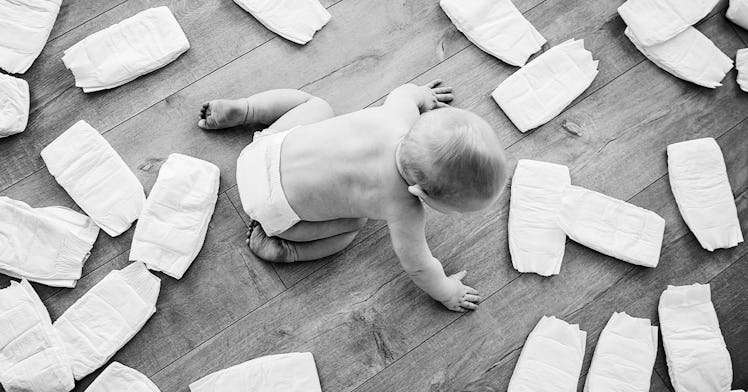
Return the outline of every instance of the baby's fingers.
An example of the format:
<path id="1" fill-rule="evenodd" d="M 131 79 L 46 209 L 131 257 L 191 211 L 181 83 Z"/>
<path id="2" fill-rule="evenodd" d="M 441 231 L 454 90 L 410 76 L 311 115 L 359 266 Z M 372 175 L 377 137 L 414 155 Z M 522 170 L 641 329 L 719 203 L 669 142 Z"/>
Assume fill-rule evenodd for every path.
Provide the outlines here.
<path id="1" fill-rule="evenodd" d="M 456 280 L 460 281 L 466 276 L 467 272 L 468 271 L 464 270 L 462 271 L 457 273 L 450 276 L 450 278 L 456 279 Z"/>
<path id="2" fill-rule="evenodd" d="M 424 85 L 424 86 L 429 88 L 432 89 L 442 83 L 442 80 L 440 79 L 436 79 L 434 80 L 433 80 Z"/>
<path id="3" fill-rule="evenodd" d="M 465 297 L 465 301 L 471 302 L 473 303 L 477 303 L 481 302 L 482 298 L 480 296 L 471 294 L 467 294 Z"/>
<path id="4" fill-rule="evenodd" d="M 453 101 L 454 98 L 452 94 L 436 94 L 437 101 L 442 102 L 449 102 Z"/>
<path id="5" fill-rule="evenodd" d="M 452 87 L 444 86 L 440 87 L 438 87 L 432 88 L 432 91 L 436 94 L 443 94 L 452 93 L 453 91 Z"/>
<path id="6" fill-rule="evenodd" d="M 474 303 L 466 301 L 464 301 L 460 303 L 460 307 L 464 309 L 471 310 L 476 310 L 478 307 L 478 305 Z"/>
<path id="7" fill-rule="evenodd" d="M 465 286 L 466 288 L 466 293 L 468 294 L 472 294 L 477 296 L 480 293 L 477 290 L 469 286 Z"/>

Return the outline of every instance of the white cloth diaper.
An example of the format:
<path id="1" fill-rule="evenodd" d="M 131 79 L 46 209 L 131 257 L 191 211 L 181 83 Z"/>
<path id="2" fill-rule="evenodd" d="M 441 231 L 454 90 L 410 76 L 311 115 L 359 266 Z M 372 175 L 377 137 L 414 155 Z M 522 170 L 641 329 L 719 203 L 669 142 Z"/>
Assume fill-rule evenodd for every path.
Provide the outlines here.
<path id="1" fill-rule="evenodd" d="M 468 39 L 485 52 L 511 65 L 518 66 L 523 66 L 532 54 L 538 52 L 546 41 L 530 22 L 526 20 L 510 0 L 441 0 L 440 5 L 457 29 L 464 33 Z"/>
<path id="2" fill-rule="evenodd" d="M 586 332 L 579 329 L 579 325 L 571 324 L 557 318 L 544 316 L 529 335 L 526 341 L 512 375 L 507 392 L 576 392 L 586 345 Z"/>
<path id="3" fill-rule="evenodd" d="M 714 88 L 722 85 L 721 82 L 725 76 L 732 68 L 733 61 L 717 48 L 712 41 L 696 29 L 688 26 L 684 31 L 667 41 L 651 46 L 643 45 L 629 27 L 625 31 L 626 35 L 642 54 L 662 69 L 681 79 L 709 88 Z"/>
<path id="4" fill-rule="evenodd" d="M 736 57 L 736 66 L 738 73 L 737 82 L 740 87 L 742 91 L 748 92 L 748 48 L 737 50 Z"/>
<path id="5" fill-rule="evenodd" d="M 518 129 L 523 132 L 539 127 L 560 114 L 569 104 L 589 87 L 598 73 L 598 61 L 593 61 L 592 54 L 584 48 L 584 40 L 569 40 L 548 50 L 508 77 L 493 91 L 492 97 Z"/>
<path id="6" fill-rule="evenodd" d="M 587 376 L 583 392 L 649 392 L 651 376 L 658 347 L 658 328 L 650 325 L 649 319 L 631 317 L 625 313 L 615 313 L 612 316 L 600 335 Z"/>
<path id="7" fill-rule="evenodd" d="M 13 77 L 8 75 L 0 74 L 0 138 L 23 132 L 27 126 L 29 111 L 30 99 L 28 83 L 22 79 Z"/>
<path id="8" fill-rule="evenodd" d="M 628 0 L 618 8 L 618 12 L 627 25 L 642 45 L 650 46 L 662 43 L 674 37 L 689 28 L 707 15 L 717 4 L 719 0 Z"/>
<path id="9" fill-rule="evenodd" d="M 44 48 L 58 14 L 62 0 L 0 0 L 0 68 L 10 73 L 25 73 Z"/>
<path id="10" fill-rule="evenodd" d="M 661 330 L 670 379 L 675 392 L 730 392 L 733 375 L 731 360 L 722 335 L 716 313 L 711 300 L 710 285 L 694 284 L 686 286 L 669 286 L 661 295 L 658 308 Z"/>
<path id="11" fill-rule="evenodd" d="M 143 261 L 150 269 L 161 271 L 177 279 L 181 278 L 202 247 L 218 196 L 220 171 L 218 167 L 206 161 L 180 154 L 171 154 L 161 168 L 156 182 L 151 191 L 139 218 L 135 231 L 129 257 L 132 261 Z"/>
<path id="12" fill-rule="evenodd" d="M 188 40 L 174 16 L 168 7 L 163 6 L 146 10 L 87 37 L 66 50 L 62 59 L 66 67 L 72 71 L 76 81 L 76 86 L 82 88 L 85 93 L 117 87 L 164 66 L 175 60 L 190 47 Z"/>
<path id="13" fill-rule="evenodd" d="M 298 44 L 304 45 L 312 39 L 315 33 L 327 24 L 332 17 L 318 0 L 233 0 L 236 4 L 249 13 L 270 30 L 284 38 Z"/>
<path id="14" fill-rule="evenodd" d="M 160 288 L 160 280 L 148 271 L 144 264 L 136 262 L 122 269 L 111 272 L 79 299 L 54 322 L 53 326 L 57 331 L 69 358 L 74 377 L 79 380 L 102 366 L 122 347 L 134 337 L 156 310 L 155 306 Z"/>
<path id="15" fill-rule="evenodd" d="M 321 392 L 320 384 L 314 359 L 310 352 L 272 355 L 257 358 L 229 368 L 213 373 L 198 380 L 189 385 L 190 392 L 243 392 L 247 391 L 258 392 Z"/>
<path id="16" fill-rule="evenodd" d="M 32 208 L 25 203 L 5 197 L 0 197 L 0 273 L 19 278 L 24 278 L 40 283 L 52 286 L 73 288 L 81 275 L 82 269 L 100 229 L 88 217 L 63 207 Z"/>
<path id="17" fill-rule="evenodd" d="M 732 191 L 727 175 L 726 168 L 720 147 L 713 138 L 703 138 L 672 144 L 667 147 L 668 161 L 668 170 L 671 188 L 681 214 L 689 228 L 694 234 L 703 248 L 710 251 L 720 248 L 731 248 L 744 241 Z"/>
<path id="18" fill-rule="evenodd" d="M 110 236 L 116 236 L 127 230 L 138 217 L 145 201 L 145 195 L 142 185 L 118 154 L 100 134 L 86 122 L 81 120 L 75 124 L 42 150 L 41 155 L 49 171 L 80 207 Z"/>
<path id="19" fill-rule="evenodd" d="M 730 0 L 728 9 L 726 14 L 727 18 L 744 29 L 748 29 L 748 0 Z"/>
<path id="20" fill-rule="evenodd" d="M 85 392 L 117 392 L 121 391 L 136 392 L 160 392 L 157 386 L 144 375 L 136 370 L 115 361 L 110 364 L 90 385 Z"/>
<path id="21" fill-rule="evenodd" d="M 562 194 L 566 186 L 570 185 L 570 177 L 568 168 L 562 165 L 532 160 L 523 159 L 518 161 L 512 180 L 508 229 L 509 250 L 514 268 L 521 272 L 533 272 L 543 276 L 555 275 L 559 273 L 565 249 L 566 235 L 558 225 L 558 217 Z"/>
<path id="22" fill-rule="evenodd" d="M 72 390 L 74 386 L 73 376 L 65 353 L 62 348 L 61 342 L 52 326 L 48 312 L 30 284 L 24 279 L 20 283 L 13 281 L 9 287 L 0 290 L 0 381 L 6 392 L 66 392 Z"/>
<path id="23" fill-rule="evenodd" d="M 563 195 L 559 218 L 560 226 L 572 240 L 604 254 L 630 263 L 653 268 L 658 265 L 664 232 L 665 220 L 656 213 L 587 189 L 575 186 L 568 186 Z"/>

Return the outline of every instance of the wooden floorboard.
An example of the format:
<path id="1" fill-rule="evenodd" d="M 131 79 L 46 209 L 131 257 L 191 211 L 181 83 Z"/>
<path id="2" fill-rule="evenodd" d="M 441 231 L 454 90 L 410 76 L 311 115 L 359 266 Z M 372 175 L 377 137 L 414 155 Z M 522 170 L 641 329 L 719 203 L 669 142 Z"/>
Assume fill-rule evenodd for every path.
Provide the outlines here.
<path id="1" fill-rule="evenodd" d="M 666 144 L 706 136 L 716 137 L 723 150 L 745 234 L 748 219 L 748 96 L 737 88 L 733 69 L 718 90 L 703 89 L 675 78 L 648 62 L 623 35 L 624 24 L 615 11 L 622 1 L 519 0 L 514 2 L 553 46 L 572 38 L 582 39 L 600 62 L 600 73 L 590 88 L 557 118 L 535 131 L 520 134 L 489 96 L 492 89 L 516 70 L 480 51 L 458 32 L 434 1 L 324 0 L 334 18 L 307 46 L 297 46 L 275 36 L 231 1 L 67 0 L 45 51 L 25 76 L 32 90 L 32 114 L 27 132 L 0 141 L 0 193 L 36 206 L 59 205 L 78 208 L 44 168 L 38 151 L 78 119 L 86 119 L 102 133 L 149 191 L 167 154 L 177 151 L 212 161 L 221 168 L 221 193 L 203 250 L 180 282 L 163 275 L 158 311 L 139 334 L 113 358 L 148 375 L 164 392 L 187 391 L 188 384 L 206 374 L 262 355 L 292 351 L 313 351 L 324 391 L 504 391 L 527 334 L 543 314 L 553 314 L 582 325 L 589 333 L 582 380 L 600 331 L 614 310 L 657 320 L 656 303 L 665 285 L 712 281 L 713 299 L 736 370 L 748 366 L 745 276 L 748 265 L 747 246 L 709 253 L 701 249 L 681 218 L 669 188 L 665 155 Z M 413 285 L 397 262 L 382 222 L 369 222 L 346 252 L 317 262 L 275 266 L 258 260 L 243 244 L 249 218 L 242 211 L 235 179 L 235 158 L 252 137 L 248 129 L 205 132 L 195 126 L 197 109 L 204 100 L 220 97 L 240 97 L 271 88 L 296 87 L 327 99 L 339 114 L 378 104 L 391 89 L 407 81 L 422 83 L 439 77 L 456 88 L 456 106 L 476 111 L 498 130 L 512 163 L 524 157 L 569 165 L 573 182 L 653 210 L 667 220 L 661 265 L 654 269 L 635 267 L 569 242 L 560 276 L 549 278 L 520 274 L 511 267 L 506 242 L 508 191 L 487 211 L 457 217 L 428 213 L 428 241 L 449 273 L 468 269 L 467 281 L 488 298 L 477 312 L 464 315 L 448 312 Z M 119 88 L 104 93 L 82 94 L 60 60 L 63 50 L 88 35 L 147 8 L 168 4 L 190 39 L 191 49 L 171 65 Z M 110 271 L 127 265 L 133 228 L 115 239 L 101 233 L 76 290 L 35 285 L 54 319 Z M 730 24 L 723 16 L 728 1 L 724 0 L 697 27 L 730 57 L 747 43 L 745 31 Z M 671 391 L 661 351 L 652 378 L 652 391 Z M 570 135 L 560 125 L 570 120 L 582 128 L 582 136 Z M 736 372 L 734 387 L 748 387 L 745 373 Z M 96 374 L 81 380 L 75 391 L 83 391 Z M 10 280 L 0 274 L 0 288 Z"/>

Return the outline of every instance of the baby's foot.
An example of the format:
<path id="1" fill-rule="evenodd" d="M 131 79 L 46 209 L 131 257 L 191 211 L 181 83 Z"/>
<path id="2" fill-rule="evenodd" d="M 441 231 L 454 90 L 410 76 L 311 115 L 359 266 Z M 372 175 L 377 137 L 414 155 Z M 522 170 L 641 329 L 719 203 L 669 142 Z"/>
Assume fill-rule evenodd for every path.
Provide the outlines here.
<path id="1" fill-rule="evenodd" d="M 296 261 L 296 253 L 293 244 L 287 241 L 277 237 L 271 237 L 267 236 L 263 228 L 254 220 L 250 226 L 250 230 L 247 234 L 247 243 L 251 251 L 258 257 L 266 261 L 282 263 L 290 263 Z"/>
<path id="2" fill-rule="evenodd" d="M 219 99 L 210 101 L 203 104 L 201 108 L 198 124 L 199 127 L 205 129 L 216 129 L 232 127 L 244 124 L 247 118 L 248 108 L 246 99 L 230 100 Z"/>

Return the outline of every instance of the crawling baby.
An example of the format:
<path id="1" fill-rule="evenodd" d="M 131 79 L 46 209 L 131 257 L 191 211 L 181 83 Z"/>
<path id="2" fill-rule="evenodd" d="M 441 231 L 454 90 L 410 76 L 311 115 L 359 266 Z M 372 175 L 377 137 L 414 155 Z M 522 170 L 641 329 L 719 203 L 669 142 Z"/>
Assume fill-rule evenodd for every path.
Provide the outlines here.
<path id="1" fill-rule="evenodd" d="M 489 124 L 473 113 L 447 106 L 452 99 L 452 89 L 437 80 L 422 86 L 406 84 L 390 92 L 383 105 L 335 117 L 328 102 L 298 90 L 272 90 L 237 100 L 214 100 L 203 105 L 198 125 L 208 130 L 242 125 L 266 129 L 255 134 L 254 141 L 242 151 L 237 162 L 237 182 L 243 208 L 253 220 L 247 241 L 252 252 L 264 260 L 275 262 L 291 262 L 317 259 L 337 253 L 348 246 L 369 218 L 387 221 L 393 247 L 404 269 L 417 285 L 452 311 L 474 310 L 481 299 L 475 289 L 461 283 L 466 271 L 446 276 L 441 264 L 431 253 L 426 241 L 424 204 L 442 213 L 462 213 L 486 209 L 497 199 L 505 184 L 506 166 L 502 144 Z"/>

